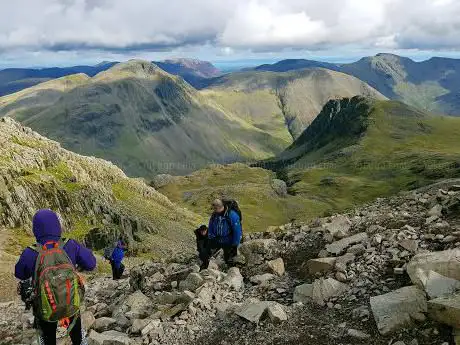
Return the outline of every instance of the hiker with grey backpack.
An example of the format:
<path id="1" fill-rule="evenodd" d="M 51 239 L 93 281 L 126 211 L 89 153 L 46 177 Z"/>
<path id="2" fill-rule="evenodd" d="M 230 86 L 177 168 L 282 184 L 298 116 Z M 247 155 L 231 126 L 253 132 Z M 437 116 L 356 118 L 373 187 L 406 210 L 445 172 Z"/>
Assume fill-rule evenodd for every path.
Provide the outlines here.
<path id="1" fill-rule="evenodd" d="M 96 259 L 91 251 L 74 240 L 66 240 L 61 237 L 62 230 L 58 215 L 49 209 L 37 211 L 33 219 L 33 231 L 37 244 L 25 249 L 15 267 L 15 276 L 22 281 L 19 286 L 20 291 L 30 296 L 20 296 L 26 301 L 30 301 L 35 319 L 34 323 L 38 333 L 38 345 L 56 345 L 56 333 L 58 326 L 66 327 L 73 345 L 83 345 L 87 344 L 81 322 L 80 313 L 80 307 L 84 300 L 84 284 L 77 270 L 92 271 L 96 266 Z M 31 279 L 30 290 L 26 282 Z"/>
<path id="2" fill-rule="evenodd" d="M 242 236 L 242 214 L 238 204 L 235 200 L 225 200 L 217 199 L 212 202 L 213 212 L 209 222 L 208 233 L 208 246 L 205 257 L 202 258 L 202 269 L 208 268 L 211 257 L 213 253 L 221 249 L 223 250 L 225 263 L 230 267 L 235 265 L 234 259 L 238 254 L 238 248 L 241 242 Z"/>

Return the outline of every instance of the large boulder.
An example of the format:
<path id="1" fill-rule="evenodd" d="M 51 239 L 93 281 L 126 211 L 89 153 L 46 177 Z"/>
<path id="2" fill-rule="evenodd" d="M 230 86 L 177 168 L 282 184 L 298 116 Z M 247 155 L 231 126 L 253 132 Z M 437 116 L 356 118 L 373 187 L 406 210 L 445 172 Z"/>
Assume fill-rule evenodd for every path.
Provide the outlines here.
<path id="1" fill-rule="evenodd" d="M 412 283 L 422 288 L 426 287 L 427 282 L 430 271 L 434 271 L 443 276 L 457 280 L 460 280 L 460 250 L 457 249 L 419 254 L 414 257 L 407 266 L 407 271 L 411 279 Z"/>
<path id="2" fill-rule="evenodd" d="M 460 281 L 442 275 L 434 271 L 430 271 L 427 276 L 425 286 L 425 290 L 430 298 L 431 299 L 453 294 L 460 290 Z"/>
<path id="3" fill-rule="evenodd" d="M 243 305 L 235 310 L 235 314 L 253 323 L 259 323 L 263 318 L 267 317 L 274 323 L 279 323 L 283 321 L 287 320 L 287 316 L 284 310 L 283 306 L 276 302 L 268 301 L 259 301 L 255 302 L 249 302 Z"/>
<path id="4" fill-rule="evenodd" d="M 259 322 L 265 314 L 267 309 L 267 302 L 263 301 L 264 302 L 247 303 L 243 305 L 235 310 L 235 314 L 253 323 L 259 323 Z"/>
<path id="5" fill-rule="evenodd" d="M 223 281 L 223 284 L 230 287 L 231 288 L 238 291 L 239 290 L 243 287 L 244 283 L 244 279 L 240 272 L 240 271 L 237 267 L 234 267 L 230 268 L 227 274 L 227 275 Z"/>
<path id="6" fill-rule="evenodd" d="M 93 325 L 93 329 L 97 331 L 98 332 L 102 332 L 110 330 L 114 328 L 116 324 L 116 320 L 112 318 L 106 317 L 101 317 L 103 318 L 96 319 Z"/>
<path id="7" fill-rule="evenodd" d="M 294 302 L 301 302 L 303 303 L 312 301 L 319 305 L 324 305 L 330 298 L 339 296 L 348 289 L 348 285 L 340 282 L 332 278 L 326 279 L 318 279 L 313 282 L 313 284 L 304 284 L 296 287 L 294 292 L 294 296 L 293 298 Z"/>
<path id="8" fill-rule="evenodd" d="M 443 323 L 452 327 L 456 329 L 460 328 L 460 294 L 457 295 L 442 297 L 432 300 L 428 302 L 428 313 L 431 318 L 439 322 Z"/>
<path id="9" fill-rule="evenodd" d="M 278 196 L 282 197 L 286 197 L 288 194 L 288 190 L 286 182 L 285 182 L 282 180 L 277 179 L 273 179 L 271 183 L 272 188 Z"/>
<path id="10" fill-rule="evenodd" d="M 320 258 L 308 260 L 306 264 L 306 267 L 310 275 L 314 275 L 318 273 L 324 273 L 332 271 L 334 268 L 335 263 L 337 259 L 338 258 L 332 257 L 328 257 L 326 258 Z"/>
<path id="11" fill-rule="evenodd" d="M 199 287 L 203 285 L 205 281 L 202 276 L 198 273 L 191 273 L 187 276 L 186 280 L 180 282 L 179 285 L 179 289 L 182 291 L 188 290 L 189 291 L 196 291 Z"/>
<path id="12" fill-rule="evenodd" d="M 332 219 L 330 223 L 327 223 L 322 226 L 335 238 L 343 238 L 348 236 L 352 224 L 350 220 L 345 216 L 340 215 L 333 218 Z"/>
<path id="13" fill-rule="evenodd" d="M 267 262 L 267 266 L 271 273 L 275 274 L 279 276 L 280 276 L 284 275 L 285 271 L 285 267 L 284 262 L 282 258 L 278 258 L 274 260 L 272 260 Z"/>
<path id="14" fill-rule="evenodd" d="M 293 301 L 295 302 L 306 303 L 311 301 L 313 294 L 313 284 L 303 284 L 298 286 L 297 286 L 294 291 Z"/>
<path id="15" fill-rule="evenodd" d="M 344 238 L 340 240 L 327 245 L 326 246 L 326 250 L 330 253 L 335 255 L 339 255 L 343 252 L 350 246 L 354 244 L 360 243 L 368 240 L 368 236 L 367 233 L 363 232 L 364 233 L 359 233 L 349 237 Z"/>
<path id="16" fill-rule="evenodd" d="M 312 294 L 313 301 L 319 305 L 324 305 L 330 298 L 334 297 L 339 296 L 348 289 L 348 285 L 340 282 L 332 278 L 326 279 L 319 279 L 314 281 Z"/>
<path id="17" fill-rule="evenodd" d="M 370 304 L 379 332 L 384 336 L 414 325 L 414 320 L 421 321 L 425 319 L 425 314 L 427 311 L 427 303 L 425 293 L 416 286 L 408 286 L 386 294 L 370 298 Z"/>
<path id="18" fill-rule="evenodd" d="M 81 322 L 84 329 L 88 331 L 92 328 L 96 320 L 94 314 L 90 311 L 87 310 L 81 314 Z"/>
<path id="19" fill-rule="evenodd" d="M 277 243 L 275 239 L 257 239 L 245 242 L 241 245 L 240 250 L 241 254 L 245 257 L 246 262 L 248 266 L 260 265 L 266 260 L 276 259 L 274 249 Z"/>
<path id="20" fill-rule="evenodd" d="M 92 330 L 88 337 L 88 345 L 130 345 L 133 343 L 128 336 L 124 333 L 119 332 L 115 331 L 109 331 L 101 333 L 95 332 L 97 331 Z"/>

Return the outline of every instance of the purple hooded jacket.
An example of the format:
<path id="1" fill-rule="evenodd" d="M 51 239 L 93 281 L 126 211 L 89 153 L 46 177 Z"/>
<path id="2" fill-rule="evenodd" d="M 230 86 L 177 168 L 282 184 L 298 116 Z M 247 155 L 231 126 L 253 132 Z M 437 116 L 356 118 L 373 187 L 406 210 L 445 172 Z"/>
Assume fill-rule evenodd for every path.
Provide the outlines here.
<path id="1" fill-rule="evenodd" d="M 44 244 L 49 241 L 59 241 L 61 238 L 61 225 L 57 214 L 50 210 L 44 209 L 37 212 L 33 219 L 33 231 L 38 244 Z M 87 271 L 92 271 L 96 266 L 96 260 L 92 252 L 84 246 L 73 240 L 69 240 L 64 247 L 65 252 L 67 253 L 70 259 L 75 266 Z M 21 280 L 26 280 L 32 277 L 35 271 L 35 266 L 38 253 L 30 248 L 26 248 L 21 255 L 15 267 L 15 277 Z"/>

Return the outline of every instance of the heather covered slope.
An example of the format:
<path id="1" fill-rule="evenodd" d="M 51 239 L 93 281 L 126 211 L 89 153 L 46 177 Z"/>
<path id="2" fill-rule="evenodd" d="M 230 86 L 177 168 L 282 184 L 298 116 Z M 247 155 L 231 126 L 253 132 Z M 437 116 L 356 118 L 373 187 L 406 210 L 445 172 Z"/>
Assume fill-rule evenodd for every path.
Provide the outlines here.
<path id="1" fill-rule="evenodd" d="M 285 133 L 285 129 L 278 124 L 283 121 L 292 137 L 297 138 L 302 132 L 314 119 L 328 101 L 332 99 L 361 95 L 381 99 L 386 99 L 381 94 L 365 83 L 351 76 L 342 73 L 320 68 L 314 68 L 287 72 L 256 72 L 252 71 L 246 72 L 232 73 L 213 80 L 211 84 L 201 93 L 212 98 L 217 102 L 241 117 L 264 129 L 268 128 L 271 132 L 280 135 Z"/>
<path id="2" fill-rule="evenodd" d="M 189 172 L 213 162 L 229 162 L 267 158 L 280 152 L 292 142 L 284 136 L 272 136 L 267 131 L 260 129 L 200 94 L 182 79 L 168 74 L 153 64 L 143 61 L 131 61 L 117 65 L 91 78 L 82 79 L 80 83 L 67 88 L 61 87 L 77 76 L 71 76 L 41 84 L 33 88 L 0 98 L 0 115 L 13 117 L 43 134 L 62 143 L 65 147 L 80 153 L 93 155 L 110 160 L 119 165 L 130 175 L 148 176 L 165 171 L 179 173 Z"/>

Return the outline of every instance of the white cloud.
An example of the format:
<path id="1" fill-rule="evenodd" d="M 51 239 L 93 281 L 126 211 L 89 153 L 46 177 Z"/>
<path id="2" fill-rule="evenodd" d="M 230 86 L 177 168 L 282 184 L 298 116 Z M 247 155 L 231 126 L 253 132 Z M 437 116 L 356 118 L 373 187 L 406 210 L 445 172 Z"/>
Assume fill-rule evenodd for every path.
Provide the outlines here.
<path id="1" fill-rule="evenodd" d="M 460 1 L 450 0 L 233 0 L 33 0 L 0 0 L 1 11 L 0 26 L 0 52 L 10 52 L 17 49 L 28 51 L 63 50 L 87 51 L 93 49 L 112 51 L 135 50 L 159 50 L 190 46 L 213 46 L 217 51 L 228 55 L 239 49 L 274 51 L 285 49 L 336 49 L 343 45 L 366 47 L 426 49 L 441 49 L 460 50 Z"/>

